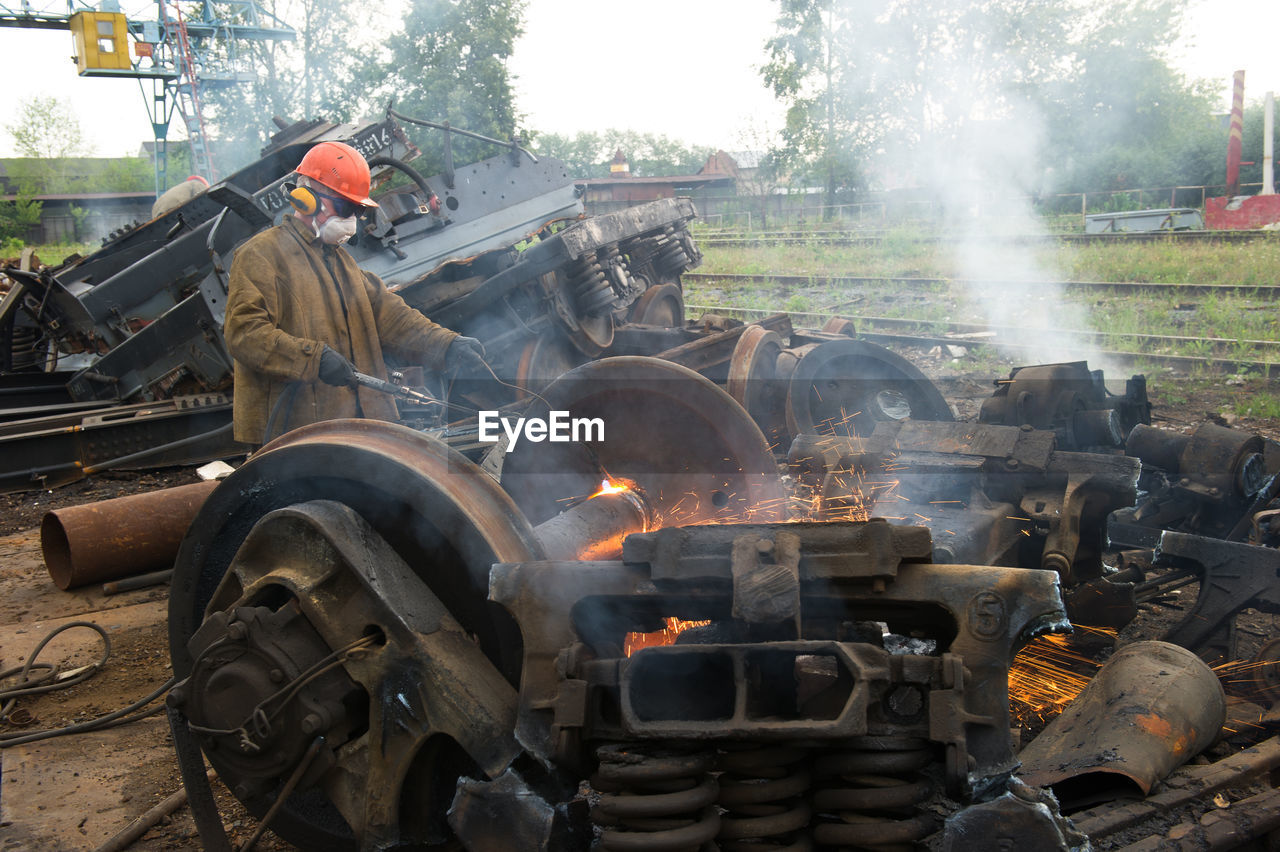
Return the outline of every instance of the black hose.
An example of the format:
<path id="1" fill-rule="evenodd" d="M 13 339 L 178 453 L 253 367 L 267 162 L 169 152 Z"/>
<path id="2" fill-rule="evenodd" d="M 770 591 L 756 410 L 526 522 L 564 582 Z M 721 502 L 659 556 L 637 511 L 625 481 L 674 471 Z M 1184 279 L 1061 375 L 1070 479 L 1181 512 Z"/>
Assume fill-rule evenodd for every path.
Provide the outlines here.
<path id="1" fill-rule="evenodd" d="M 40 641 L 22 666 L 0 672 L 0 679 L 20 674 L 23 679 L 19 685 L 0 692 L 0 700 L 7 701 L 3 715 L 7 717 L 17 696 L 42 693 L 77 685 L 103 669 L 110 655 L 111 647 L 108 635 L 104 628 L 92 622 L 76 621 L 55 628 Z M 61 681 L 56 681 L 59 670 L 56 665 L 35 662 L 39 654 L 51 640 L 62 632 L 75 627 L 82 627 L 94 630 L 101 636 L 104 646 L 101 658 L 74 676 Z M 176 678 L 171 678 L 150 693 L 127 706 L 97 718 L 59 728 L 32 732 L 0 735 L 0 748 L 15 746 L 85 731 L 98 730 L 123 725 L 139 720 L 163 709 L 162 705 L 131 715 L 166 693 L 175 682 Z M 45 669 L 47 673 L 32 683 L 29 674 L 33 668 Z"/>
<path id="2" fill-rule="evenodd" d="M 377 156 L 366 161 L 371 168 L 380 165 L 388 166 L 400 171 L 408 177 L 425 193 L 428 200 L 435 194 L 427 183 L 425 179 L 417 170 L 400 160 L 385 156 Z"/>
<path id="3" fill-rule="evenodd" d="M 167 712 L 181 775 L 202 847 L 207 852 L 232 852 L 232 847 L 222 823 L 205 768 L 204 756 L 182 713 L 176 708 L 169 706 Z"/>
<path id="4" fill-rule="evenodd" d="M 111 642 L 106 630 L 95 623 L 84 621 L 76 621 L 59 626 L 48 633 L 36 646 L 23 665 L 0 671 L 0 681 L 16 676 L 20 677 L 19 685 L 0 691 L 0 722 L 7 720 L 19 696 L 40 694 L 72 686 L 89 678 L 105 665 L 111 654 Z M 56 680 L 60 670 L 55 664 L 35 663 L 39 655 L 51 640 L 63 632 L 73 628 L 87 628 L 97 632 L 103 643 L 103 654 L 97 662 L 86 667 L 76 675 L 61 681 Z M 44 670 L 44 674 L 34 679 L 30 675 L 33 668 Z"/>
<path id="5" fill-rule="evenodd" d="M 493 144 L 507 149 L 524 153 L 532 162 L 537 163 L 537 157 L 531 152 L 512 141 L 506 141 L 490 137 L 471 131 L 439 123 L 411 117 L 398 112 L 388 106 L 387 115 L 403 122 L 432 129 L 436 129 Z"/>
<path id="6" fill-rule="evenodd" d="M 161 445 L 152 447 L 95 465 L 85 467 L 82 472 L 85 476 L 114 468 L 150 457 L 166 450 L 177 449 L 206 440 L 212 440 L 230 431 L 233 427 L 233 423 L 228 423 L 216 429 Z"/>

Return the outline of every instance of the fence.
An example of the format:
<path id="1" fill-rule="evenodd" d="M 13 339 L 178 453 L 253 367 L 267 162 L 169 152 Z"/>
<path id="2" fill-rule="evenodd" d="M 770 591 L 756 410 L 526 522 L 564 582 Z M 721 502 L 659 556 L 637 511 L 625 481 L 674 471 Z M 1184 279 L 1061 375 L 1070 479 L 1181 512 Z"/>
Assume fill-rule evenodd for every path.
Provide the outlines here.
<path id="1" fill-rule="evenodd" d="M 862 193 L 863 200 L 827 205 L 821 192 L 815 190 L 773 193 L 769 195 L 693 196 L 702 222 L 713 228 L 757 230 L 818 225 L 858 228 L 872 228 L 919 223 L 935 225 L 962 217 L 981 217 L 985 223 L 1006 218 L 1014 228 L 1030 212 L 1040 216 L 1078 217 L 1073 226 L 1083 229 L 1083 215 L 1153 208 L 1203 207 L 1206 198 L 1224 195 L 1225 185 L 1212 186 L 1182 186 L 1030 196 L 987 196 L 960 204 L 933 197 L 922 197 L 922 191 Z M 639 202 L 587 202 L 587 214 L 597 215 L 623 209 Z M 1262 184 L 1242 184 L 1242 195 L 1258 191 Z M 1070 220 L 1060 224 L 1071 228 Z"/>

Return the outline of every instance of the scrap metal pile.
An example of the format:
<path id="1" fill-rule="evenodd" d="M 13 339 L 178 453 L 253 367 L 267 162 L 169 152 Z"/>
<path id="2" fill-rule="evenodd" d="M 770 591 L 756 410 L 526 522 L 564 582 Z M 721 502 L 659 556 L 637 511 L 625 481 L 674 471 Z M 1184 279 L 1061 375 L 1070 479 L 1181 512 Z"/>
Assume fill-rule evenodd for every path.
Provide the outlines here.
<path id="1" fill-rule="evenodd" d="M 974 848 L 1232 848 L 1276 829 L 1280 803 L 1265 779 L 1280 761 L 1263 706 L 1280 698 L 1280 643 L 1258 644 L 1256 617 L 1279 602 L 1280 447 L 1264 438 L 1206 424 L 1188 435 L 1153 428 L 1142 376 L 1114 395 L 1085 363 L 1026 366 L 997 381 L 976 422 L 959 422 L 935 385 L 901 356 L 855 337 L 846 323 L 802 330 L 781 314 L 751 325 L 713 315 L 685 322 L 679 276 L 700 259 L 686 229 L 693 206 L 673 199 L 586 221 L 563 168 L 517 150 L 425 180 L 406 164 L 407 142 L 392 121 L 360 128 L 295 124 L 255 164 L 187 205 L 114 239 L 99 253 L 52 270 L 17 270 L 2 309 L 10 365 L 42 363 L 10 397 L 58 411 L 16 417 L 9 447 L 47 448 L 48 458 L 6 473 L 6 484 L 56 484 L 101 464 L 165 462 L 223 452 L 230 362 L 218 332 L 229 255 L 284 207 L 278 188 L 306 145 L 331 137 L 355 142 L 375 167 L 404 175 L 352 252 L 431 318 L 485 341 L 498 381 L 443 384 L 407 369 L 398 381 L 446 404 L 403 408 L 407 424 L 332 420 L 285 433 L 253 455 L 206 497 L 174 565 L 169 618 L 175 685 L 167 699 L 180 764 L 205 848 L 228 849 L 203 763 L 270 829 L 303 849 L 392 848 L 683 850 Z M 508 418 L 546 421 L 560 411 L 603 426 L 598 440 L 487 440 L 474 413 L 491 409 Z M 213 418 L 151 435 L 145 426 L 57 445 L 47 436 L 151 419 L 157 411 Z M 1196 599 L 1156 642 L 1134 642 L 1151 613 L 1194 584 Z M 114 407 L 87 425 L 83 412 L 106 401 Z M 1219 762 L 1183 766 L 1207 749 Z"/>
<path id="2" fill-rule="evenodd" d="M 1182 473 L 1147 460 L 1149 405 L 1140 378 L 1116 396 L 1083 363 L 1022 368 L 1001 383 L 978 423 L 956 423 L 936 387 L 893 352 L 830 332 L 795 330 L 780 316 L 759 324 L 627 331 L 628 344 L 693 336 L 656 356 L 599 358 L 566 373 L 506 412 L 532 418 L 558 409 L 606 423 L 606 441 L 482 445 L 460 421 L 436 433 L 386 424 L 343 420 L 306 427 L 277 439 L 228 478 L 204 505 L 181 549 L 171 599 L 171 649 L 180 683 L 169 700 L 188 785 L 202 789 L 201 751 L 252 812 L 271 815 L 273 830 L 304 848 L 462 845 L 470 849 L 996 848 L 1003 842 L 1039 849 L 1115 848 L 1138 839 L 1155 849 L 1170 827 L 1148 819 L 1176 805 L 1208 815 L 1173 833 L 1204 848 L 1230 848 L 1274 829 L 1276 792 L 1266 785 L 1226 816 L 1212 804 L 1280 766 L 1277 743 L 1239 750 L 1261 736 L 1234 738 L 1220 675 L 1202 659 L 1246 607 L 1266 608 L 1277 583 L 1271 546 L 1182 533 L 1236 528 L 1222 515 L 1160 513 L 1172 498 L 1149 483 Z M 1088 674 L 1046 667 L 1043 643 L 1069 631 L 1112 637 L 1173 584 L 1200 582 L 1201 596 L 1166 641 L 1124 643 L 1103 667 L 1074 650 Z M 1175 448 L 1216 437 L 1215 476 L 1238 486 L 1235 506 L 1265 531 L 1275 471 L 1260 437 L 1228 442 L 1213 432 L 1168 438 Z M 1078 680 L 1038 714 L 1050 724 L 1033 732 L 1023 713 L 1037 677 Z M 1155 537 L 1144 559 L 1108 544 L 1107 519 Z M 1276 698 L 1273 667 L 1256 664 L 1246 695 Z M 1178 768 L 1225 737 L 1216 765 Z M 1042 421 L 1008 426 L 1038 405 Z M 1244 564 L 1247 583 L 1238 586 L 1228 566 Z"/>

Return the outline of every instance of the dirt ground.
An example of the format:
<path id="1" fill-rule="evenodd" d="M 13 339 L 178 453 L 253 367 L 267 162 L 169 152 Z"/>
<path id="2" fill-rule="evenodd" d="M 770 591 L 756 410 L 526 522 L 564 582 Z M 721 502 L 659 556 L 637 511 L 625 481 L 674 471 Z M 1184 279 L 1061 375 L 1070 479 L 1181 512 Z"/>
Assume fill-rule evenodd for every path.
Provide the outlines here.
<path id="1" fill-rule="evenodd" d="M 192 466 L 144 471 L 106 471 L 51 490 L 39 490 L 0 495 L 0 536 L 38 528 L 46 513 L 57 509 L 194 483 L 200 481 Z"/>
<path id="2" fill-rule="evenodd" d="M 94 590 L 64 593 L 51 586 L 39 556 L 38 527 L 45 513 L 57 508 L 195 482 L 194 468 L 171 468 L 152 471 L 103 473 L 57 489 L 0 495 L 0 667 L 19 665 L 52 624 L 75 617 L 121 618 L 107 668 L 83 684 L 50 694 L 21 699 L 21 707 L 30 714 L 29 729 L 60 726 L 112 711 L 149 692 L 170 675 L 165 619 L 166 587 L 146 589 L 109 599 Z M 129 820 L 181 786 L 163 715 L 124 728 L 60 738 L 46 743 L 0 750 L 0 815 L 0 850 L 95 847 Z M 1229 416 L 1240 393 L 1249 393 L 1249 385 L 1203 382 L 1183 387 L 1187 402 L 1174 407 L 1162 403 L 1157 390 L 1152 392 L 1154 425 L 1186 432 L 1208 419 L 1280 439 L 1280 422 L 1236 419 Z M 962 419 L 975 419 L 980 402 L 991 394 L 994 380 L 1007 376 L 1009 364 L 984 364 L 980 370 L 947 355 L 908 350 L 902 352 L 936 382 Z M 181 808 L 130 848 L 141 850 L 200 849 L 189 810 Z M 70 667 L 93 660 L 100 645 L 84 630 L 76 642 L 55 642 L 40 656 Z M 255 825 L 221 784 L 215 784 L 222 813 L 238 847 Z M 50 817 L 72 826 L 51 845 L 49 836 L 29 835 L 30 819 L 50 807 Z M 1254 646 L 1275 632 L 1271 617 L 1252 613 L 1239 624 Z M 1140 631 L 1153 631 L 1182 610 L 1174 605 L 1146 610 Z M 76 766 L 102 763 L 122 762 L 108 778 L 80 779 Z M 98 791 L 77 827 L 74 802 L 91 788 Z M 14 819 L 14 802 L 36 802 L 34 811 Z M 258 848 L 291 849 L 268 833 Z M 49 785 L 43 798 L 18 784 Z M 0 725 L 0 736 L 15 733 L 16 725 Z M 150 742 L 145 752 L 131 752 L 141 739 Z M 1182 591 L 1184 602 L 1194 598 L 1194 590 Z"/>

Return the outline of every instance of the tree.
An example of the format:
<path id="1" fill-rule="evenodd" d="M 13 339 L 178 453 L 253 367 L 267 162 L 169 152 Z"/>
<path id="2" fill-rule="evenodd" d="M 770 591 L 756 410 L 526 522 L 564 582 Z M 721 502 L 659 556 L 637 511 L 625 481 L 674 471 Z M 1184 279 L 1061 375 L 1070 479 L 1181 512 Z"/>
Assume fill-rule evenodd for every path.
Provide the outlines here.
<path id="1" fill-rule="evenodd" d="M 38 222 L 39 202 L 31 202 L 29 197 L 48 192 L 75 192 L 82 182 L 80 171 L 70 168 L 72 159 L 84 156 L 91 152 L 91 146 L 86 142 L 78 120 L 68 104 L 55 97 L 38 95 L 21 101 L 16 119 L 6 128 L 22 161 L 10 166 L 10 179 L 19 186 L 19 194 L 36 206 L 34 214 L 24 214 L 26 218 L 35 215 Z"/>
<path id="2" fill-rule="evenodd" d="M 277 116 L 287 120 L 323 118 L 338 122 L 349 121 L 359 107 L 366 82 L 359 80 L 357 70 L 368 64 L 367 57 L 377 52 L 369 40 L 375 37 L 361 14 L 365 7 L 342 0 L 267 0 L 263 10 L 296 26 L 297 41 L 265 40 L 236 44 L 235 49 L 245 52 L 260 76 L 249 84 L 204 88 L 203 101 L 206 122 L 215 141 L 211 149 L 218 172 L 224 175 L 255 160 L 277 128 L 271 120 Z M 189 172 L 173 170 L 178 182 Z"/>
<path id="3" fill-rule="evenodd" d="M 836 0 L 781 0 L 781 11 L 777 20 L 778 34 L 766 44 L 770 60 L 761 68 L 765 83 L 778 98 L 789 101 L 781 148 L 776 155 L 791 171 L 800 172 L 804 166 L 816 167 L 825 186 L 828 204 L 835 204 L 838 189 L 865 184 L 860 166 L 872 151 L 874 136 L 858 132 L 868 125 L 858 119 L 862 111 L 853 100 L 856 96 L 853 85 L 846 85 L 837 55 L 839 40 L 848 36 L 850 31 Z"/>
<path id="4" fill-rule="evenodd" d="M 585 131 L 569 136 L 551 133 L 537 133 L 531 147 L 536 153 L 561 159 L 576 177 L 607 177 L 610 173 L 609 167 L 616 151 L 621 150 L 627 158 L 631 173 L 636 176 L 679 175 L 695 174 L 714 150 L 705 146 L 691 146 L 663 135 L 620 129 L 610 129 L 600 132 Z"/>
<path id="5" fill-rule="evenodd" d="M 822 174 L 830 202 L 838 190 L 865 186 L 873 174 L 912 174 L 936 185 L 959 179 L 990 180 L 1013 169 L 1025 185 L 1050 162 L 1067 165 L 1068 173 L 1102 143 L 1140 150 L 1140 139 L 1187 132 L 1191 140 L 1181 146 L 1160 142 L 1161 150 L 1198 151 L 1205 108 L 1198 90 L 1169 69 L 1162 52 L 1177 36 L 1184 0 L 1118 0 L 1103 6 L 1083 0 L 944 0 L 930 4 L 823 0 L 784 0 L 762 74 L 765 84 L 789 105 L 781 152 L 797 168 L 805 166 Z"/>
<path id="6" fill-rule="evenodd" d="M 48 159 L 86 156 L 92 152 L 92 145 L 85 139 L 78 120 L 68 104 L 56 97 L 37 95 L 21 100 L 16 120 L 7 126 L 7 131 L 13 140 L 18 155 L 22 157 Z"/>
<path id="7" fill-rule="evenodd" d="M 1062 192 L 1211 183 L 1225 152 L 1225 130 L 1213 116 L 1214 86 L 1203 81 L 1189 81 L 1169 66 L 1162 53 L 1178 34 L 1182 4 L 1171 0 L 1127 0 L 1086 16 L 1077 38 L 1070 74 L 1045 84 L 1033 94 L 1046 119 L 1051 156 L 1059 174 L 1056 190 Z"/>
<path id="8" fill-rule="evenodd" d="M 741 150 L 757 156 L 756 161 L 750 164 L 739 162 L 740 172 L 735 182 L 737 194 L 743 197 L 758 221 L 760 228 L 767 229 L 771 213 L 770 204 L 777 198 L 776 194 L 785 183 L 783 165 L 775 147 L 776 134 L 761 124 L 754 124 L 742 130 L 736 140 Z"/>
<path id="9" fill-rule="evenodd" d="M 506 62 L 521 31 L 524 0 L 412 0 L 397 31 L 389 36 L 370 20 L 373 7 L 341 0 L 265 0 L 264 10 L 298 28 L 297 42 L 266 41 L 242 45 L 261 75 L 252 85 L 205 89 L 206 120 L 213 130 L 215 163 L 222 174 L 254 160 L 276 129 L 270 119 L 324 118 L 339 122 L 382 112 L 390 102 L 403 114 L 434 121 L 450 121 L 452 125 L 507 141 L 520 131 Z M 442 136 L 415 131 L 425 156 L 414 166 L 429 174 L 442 168 Z M 492 146 L 454 136 L 455 162 L 464 163 L 495 153 Z"/>
<path id="10" fill-rule="evenodd" d="M 608 175 L 607 160 L 604 159 L 607 146 L 599 133 L 587 131 L 571 135 L 541 132 L 535 135 L 532 144 L 532 150 L 539 155 L 556 158 L 564 162 L 570 174 L 578 178 L 603 177 Z"/>
<path id="11" fill-rule="evenodd" d="M 43 202 L 31 198 L 29 194 L 20 189 L 14 201 L 0 205 L 0 242 L 14 241 L 24 242 L 30 229 L 40 223 Z"/>
<path id="12" fill-rule="evenodd" d="M 375 101 L 393 102 L 397 111 L 415 118 L 440 122 L 447 120 L 453 126 L 503 140 L 513 139 L 519 131 L 520 117 L 515 108 L 511 79 L 507 66 L 516 39 L 522 32 L 523 0 L 412 0 L 401 30 L 389 38 L 387 45 L 389 57 L 386 62 L 372 65 L 374 76 L 366 80 Z M 453 149 L 456 164 L 471 162 L 496 153 L 492 145 L 454 136 Z M 433 133 L 421 146 L 425 157 L 417 167 L 426 174 L 442 169 L 442 137 Z"/>

